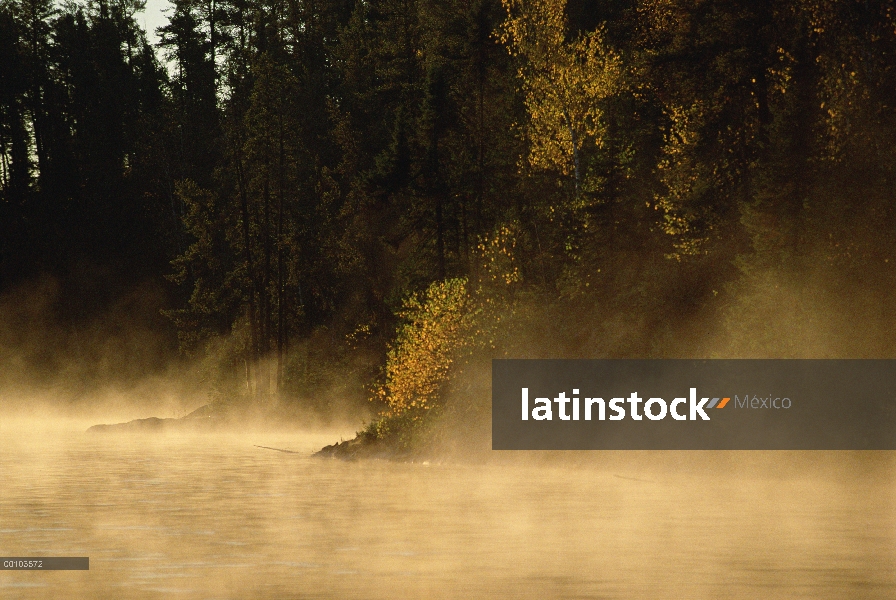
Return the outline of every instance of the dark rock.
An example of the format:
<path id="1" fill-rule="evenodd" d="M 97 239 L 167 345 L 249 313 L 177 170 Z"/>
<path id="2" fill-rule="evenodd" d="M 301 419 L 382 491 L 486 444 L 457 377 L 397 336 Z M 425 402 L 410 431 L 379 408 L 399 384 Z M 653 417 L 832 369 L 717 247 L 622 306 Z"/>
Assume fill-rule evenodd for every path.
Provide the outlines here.
<path id="1" fill-rule="evenodd" d="M 312 456 L 323 458 L 332 458 L 344 460 L 375 459 L 395 460 L 403 458 L 402 454 L 383 441 L 368 433 L 363 432 L 358 434 L 355 438 L 325 447 Z"/>

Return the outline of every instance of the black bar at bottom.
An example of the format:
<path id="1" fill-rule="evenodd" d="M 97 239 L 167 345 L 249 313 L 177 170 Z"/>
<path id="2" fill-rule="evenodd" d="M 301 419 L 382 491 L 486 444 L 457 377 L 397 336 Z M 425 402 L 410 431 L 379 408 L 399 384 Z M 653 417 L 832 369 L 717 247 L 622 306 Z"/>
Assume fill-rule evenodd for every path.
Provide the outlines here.
<path id="1" fill-rule="evenodd" d="M 0 557 L 0 570 L 89 570 L 89 557 Z"/>

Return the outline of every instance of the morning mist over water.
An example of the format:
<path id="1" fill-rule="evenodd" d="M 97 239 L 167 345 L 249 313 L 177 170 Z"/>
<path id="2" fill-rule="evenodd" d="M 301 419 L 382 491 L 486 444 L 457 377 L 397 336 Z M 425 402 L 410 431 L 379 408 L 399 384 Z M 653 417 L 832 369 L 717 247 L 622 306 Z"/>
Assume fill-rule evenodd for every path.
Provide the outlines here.
<path id="1" fill-rule="evenodd" d="M 676 596 L 684 591 L 690 597 L 889 598 L 895 584 L 893 459 L 850 453 L 604 453 L 559 458 L 523 457 L 483 464 L 319 460 L 307 454 L 327 441 L 326 436 L 301 434 L 91 436 L 72 430 L 40 443 L 3 434 L 2 546 L 31 554 L 90 555 L 90 572 L 3 572 L 2 586 L 11 597 L 224 598 L 237 597 L 458 598 L 503 594 L 523 598 L 565 597 L 573 593 L 612 598 Z M 287 454 L 256 448 L 252 444 L 293 448 L 301 454 Z"/>
<path id="2" fill-rule="evenodd" d="M 896 359 L 896 215 L 893 200 L 896 35 L 890 2 L 819 3 L 539 0 L 327 0 L 319 2 L 174 2 L 160 20 L 157 5 L 0 1 L 0 558 L 89 557 L 89 570 L 0 569 L 0 598 L 687 598 L 888 599 L 896 596 L 896 456 L 892 451 L 492 450 L 492 359 Z M 896 408 L 893 398 L 844 400 L 879 411 L 875 436 Z M 519 417 L 522 383 L 513 379 L 509 414 Z M 856 418 L 849 440 L 866 440 Z M 624 380 L 624 394 L 649 390 Z"/>

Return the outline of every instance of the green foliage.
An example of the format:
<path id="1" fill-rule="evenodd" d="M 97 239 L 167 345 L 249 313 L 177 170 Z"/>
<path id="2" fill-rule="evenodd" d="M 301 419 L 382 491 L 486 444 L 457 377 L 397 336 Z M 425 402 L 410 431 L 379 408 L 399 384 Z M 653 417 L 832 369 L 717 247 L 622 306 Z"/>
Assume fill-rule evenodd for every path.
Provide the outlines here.
<path id="1" fill-rule="evenodd" d="M 43 271 L 65 271 L 81 261 L 110 267 L 126 281 L 170 277 L 178 286 L 168 311 L 184 349 L 219 365 L 233 391 L 260 400 L 318 397 L 355 387 L 384 371 L 376 396 L 388 409 L 378 428 L 424 436 L 470 364 L 504 352 L 615 356 L 700 354 L 703 326 L 720 315 L 731 332 L 759 329 L 780 299 L 799 331 L 814 329 L 820 309 L 795 306 L 811 282 L 825 281 L 834 304 L 847 307 L 850 285 L 872 287 L 885 316 L 892 306 L 896 214 L 890 202 L 896 137 L 896 34 L 892 3 L 807 0 L 786 3 L 653 0 L 619 3 L 573 3 L 562 0 L 324 0 L 288 5 L 240 0 L 176 1 L 159 49 L 172 62 L 162 69 L 133 17 L 140 4 L 0 1 L 0 288 Z M 757 356 L 774 343 L 775 329 L 733 347 Z"/>

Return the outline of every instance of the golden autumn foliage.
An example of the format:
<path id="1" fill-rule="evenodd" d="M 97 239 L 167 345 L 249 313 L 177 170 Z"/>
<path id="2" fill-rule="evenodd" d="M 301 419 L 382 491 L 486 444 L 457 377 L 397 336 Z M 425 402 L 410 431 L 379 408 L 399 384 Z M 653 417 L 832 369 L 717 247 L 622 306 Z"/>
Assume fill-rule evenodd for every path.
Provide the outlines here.
<path id="1" fill-rule="evenodd" d="M 670 122 L 660 160 L 657 165 L 657 172 L 663 185 L 663 192 L 655 195 L 655 208 L 662 211 L 663 217 L 662 227 L 665 232 L 674 238 L 674 251 L 666 257 L 680 260 L 683 255 L 693 255 L 698 253 L 707 240 L 706 234 L 696 235 L 692 229 L 693 223 L 700 215 L 688 209 L 694 197 L 699 197 L 714 176 L 706 164 L 696 159 L 696 148 L 700 141 L 699 126 L 705 118 L 703 105 L 696 103 L 687 109 L 675 106 L 668 108 L 667 113 Z"/>
<path id="2" fill-rule="evenodd" d="M 512 312 L 512 293 L 523 278 L 515 257 L 519 225 L 512 223 L 499 226 L 492 234 L 481 239 L 477 247 L 480 276 L 474 284 L 464 277 L 434 282 L 421 294 L 413 294 L 405 300 L 400 315 L 402 322 L 388 351 L 384 377 L 374 391 L 375 396 L 389 408 L 375 427 L 379 435 L 385 435 L 398 420 L 416 422 L 432 409 L 441 406 L 446 386 L 462 368 L 465 360 L 478 350 L 494 349 L 498 330 L 505 321 L 505 313 Z"/>
<path id="3" fill-rule="evenodd" d="M 480 240 L 477 248 L 480 258 L 482 284 L 494 286 L 510 286 L 521 281 L 522 277 L 516 256 L 519 223 L 514 222 L 509 224 L 502 224 L 498 226 L 493 234 Z"/>
<path id="4" fill-rule="evenodd" d="M 405 300 L 400 316 L 404 320 L 388 353 L 384 383 L 376 389 L 376 394 L 389 405 L 390 416 L 396 416 L 413 409 L 427 409 L 432 408 L 458 354 L 470 345 L 471 327 L 477 312 L 472 304 L 465 277 L 432 283 L 422 295 L 413 295 Z"/>
<path id="5" fill-rule="evenodd" d="M 523 89 L 529 120 L 526 132 L 529 143 L 528 162 L 533 168 L 556 169 L 566 175 L 574 170 L 577 188 L 581 181 L 580 151 L 588 144 L 601 147 L 605 133 L 604 115 L 600 105 L 602 101 L 616 92 L 621 85 L 623 69 L 621 57 L 607 46 L 600 29 L 580 36 L 572 41 L 567 41 L 566 0 L 501 0 L 508 14 L 500 31 L 500 38 L 511 54 L 521 59 L 518 73 Z"/>

